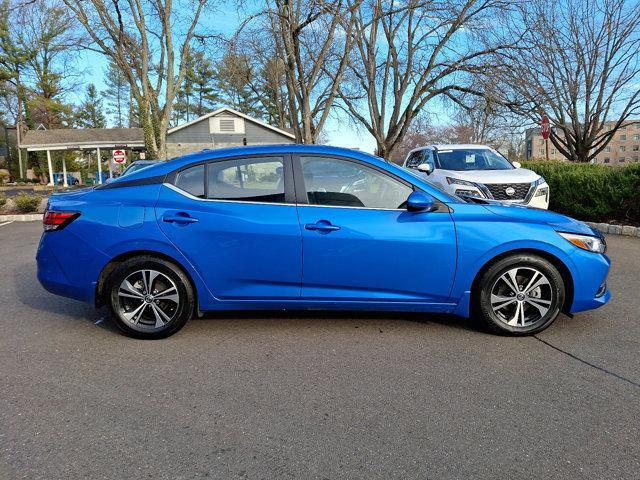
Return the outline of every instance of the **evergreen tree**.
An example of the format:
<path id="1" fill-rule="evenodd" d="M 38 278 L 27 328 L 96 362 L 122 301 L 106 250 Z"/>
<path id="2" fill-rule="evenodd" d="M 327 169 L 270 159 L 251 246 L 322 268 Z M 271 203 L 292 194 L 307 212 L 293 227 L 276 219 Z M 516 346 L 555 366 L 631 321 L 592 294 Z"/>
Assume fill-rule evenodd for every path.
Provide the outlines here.
<path id="1" fill-rule="evenodd" d="M 195 51 L 190 53 L 187 59 L 187 66 L 184 84 L 178 94 L 175 106 L 174 123 L 187 122 L 205 114 L 212 109 L 219 100 L 219 97 L 215 83 L 215 70 L 212 61 L 206 57 L 202 51 Z"/>
<path id="2" fill-rule="evenodd" d="M 116 128 L 124 128 L 130 125 L 131 121 L 129 112 L 130 106 L 130 88 L 128 79 L 115 62 L 111 61 L 108 67 L 105 71 L 105 82 L 107 89 L 102 93 L 106 101 L 106 114 L 111 116 L 111 120 Z"/>
<path id="3" fill-rule="evenodd" d="M 103 111 L 103 104 L 95 86 L 96 85 L 91 84 L 87 87 L 87 91 L 85 101 L 81 104 L 77 113 L 76 120 L 77 125 L 82 128 L 106 128 L 106 118 Z"/>

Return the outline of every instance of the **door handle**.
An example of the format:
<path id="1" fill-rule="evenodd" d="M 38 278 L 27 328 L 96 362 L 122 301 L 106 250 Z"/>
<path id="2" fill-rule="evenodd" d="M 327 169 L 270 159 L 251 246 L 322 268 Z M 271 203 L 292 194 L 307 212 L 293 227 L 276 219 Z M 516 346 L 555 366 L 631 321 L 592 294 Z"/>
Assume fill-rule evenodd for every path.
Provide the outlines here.
<path id="1" fill-rule="evenodd" d="M 186 214 L 178 214 L 174 215 L 164 215 L 162 218 L 163 221 L 168 223 L 189 224 L 198 222 L 198 219 L 191 217 Z"/>
<path id="2" fill-rule="evenodd" d="M 327 232 L 340 230 L 339 226 L 332 225 L 330 222 L 321 220 L 313 224 L 306 224 L 305 227 L 306 230 L 325 231 Z"/>

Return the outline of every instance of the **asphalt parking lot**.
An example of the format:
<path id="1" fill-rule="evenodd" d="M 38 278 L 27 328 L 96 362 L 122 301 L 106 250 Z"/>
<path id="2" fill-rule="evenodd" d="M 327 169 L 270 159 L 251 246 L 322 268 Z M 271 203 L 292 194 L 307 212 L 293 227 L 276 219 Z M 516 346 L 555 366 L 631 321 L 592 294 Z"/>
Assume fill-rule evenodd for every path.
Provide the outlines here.
<path id="1" fill-rule="evenodd" d="M 122 336 L 106 317 L 106 311 L 49 294 L 36 283 L 34 255 L 42 226 L 37 222 L 0 225 L 0 405 L 0 478 L 172 478 L 328 479 L 455 478 L 640 478 L 640 239 L 608 237 L 609 251 L 614 263 L 609 282 L 615 298 L 602 309 L 561 319 L 539 336 L 518 339 L 492 336 L 476 330 L 472 322 L 451 318 L 404 314 L 302 313 L 215 314 L 190 322 L 178 335 L 162 341 L 137 341 Z"/>

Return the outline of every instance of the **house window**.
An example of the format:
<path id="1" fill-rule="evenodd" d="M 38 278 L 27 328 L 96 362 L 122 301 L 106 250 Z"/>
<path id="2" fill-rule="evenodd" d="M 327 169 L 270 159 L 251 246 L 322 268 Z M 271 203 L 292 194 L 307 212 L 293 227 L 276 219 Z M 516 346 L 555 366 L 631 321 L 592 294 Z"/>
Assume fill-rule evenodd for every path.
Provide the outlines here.
<path id="1" fill-rule="evenodd" d="M 637 155 L 633 156 L 633 160 L 634 162 L 638 162 L 639 161 L 639 157 L 640 156 Z"/>
<path id="2" fill-rule="evenodd" d="M 619 151 L 621 152 L 625 152 L 626 148 L 624 145 L 620 145 L 622 146 L 619 146 Z"/>
<path id="3" fill-rule="evenodd" d="M 633 145 L 633 151 L 639 151 L 640 149 L 640 145 Z"/>
<path id="4" fill-rule="evenodd" d="M 541 157 L 544 156 L 544 149 L 539 149 L 539 154 Z"/>
<path id="5" fill-rule="evenodd" d="M 634 134 L 633 136 L 633 140 L 640 140 L 640 134 Z"/>
<path id="6" fill-rule="evenodd" d="M 605 157 L 603 161 L 606 164 L 610 163 L 610 159 L 609 157 Z"/>
<path id="7" fill-rule="evenodd" d="M 622 134 L 621 136 L 620 134 L 620 139 L 621 141 L 625 141 L 626 139 L 626 134 Z"/>
<path id="8" fill-rule="evenodd" d="M 556 153 L 556 149 L 551 149 L 551 154 L 555 154 Z"/>
<path id="9" fill-rule="evenodd" d="M 606 146 L 608 147 L 605 147 L 605 152 L 609 152 L 611 151 L 611 147 L 610 146 Z"/>
<path id="10" fill-rule="evenodd" d="M 619 157 L 619 162 L 625 162 L 626 158 L 625 160 L 625 157 Z"/>

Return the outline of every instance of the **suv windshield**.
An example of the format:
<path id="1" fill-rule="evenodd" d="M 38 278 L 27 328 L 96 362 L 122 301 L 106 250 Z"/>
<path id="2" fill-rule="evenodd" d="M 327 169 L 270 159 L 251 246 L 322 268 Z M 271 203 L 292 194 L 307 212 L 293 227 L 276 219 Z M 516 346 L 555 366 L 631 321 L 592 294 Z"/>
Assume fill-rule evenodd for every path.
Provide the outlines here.
<path id="1" fill-rule="evenodd" d="M 442 169 L 459 171 L 474 170 L 506 170 L 513 169 L 513 166 L 506 158 L 490 149 L 470 149 L 438 150 L 434 152 L 438 168 Z"/>

